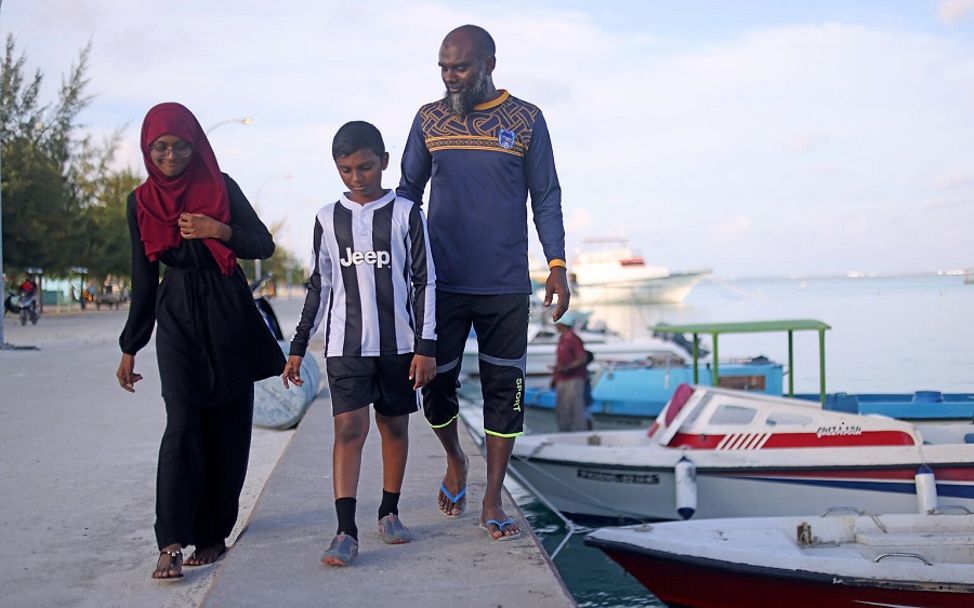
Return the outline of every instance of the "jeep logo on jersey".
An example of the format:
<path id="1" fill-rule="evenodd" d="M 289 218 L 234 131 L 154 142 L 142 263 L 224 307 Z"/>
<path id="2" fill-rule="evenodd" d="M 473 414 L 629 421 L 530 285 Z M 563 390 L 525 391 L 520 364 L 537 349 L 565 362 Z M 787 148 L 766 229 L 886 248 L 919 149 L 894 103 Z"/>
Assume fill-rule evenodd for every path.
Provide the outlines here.
<path id="1" fill-rule="evenodd" d="M 515 141 L 515 134 L 513 130 L 502 129 L 499 133 L 498 137 L 498 141 L 500 146 L 505 149 L 509 149 L 513 148 Z"/>
<path id="2" fill-rule="evenodd" d="M 346 247 L 345 258 L 340 257 L 339 261 L 342 266 L 349 267 L 352 265 L 370 264 L 375 265 L 378 270 L 389 265 L 391 261 L 391 254 L 387 251 L 368 251 L 364 252 L 358 251 L 352 251 L 350 247 Z"/>

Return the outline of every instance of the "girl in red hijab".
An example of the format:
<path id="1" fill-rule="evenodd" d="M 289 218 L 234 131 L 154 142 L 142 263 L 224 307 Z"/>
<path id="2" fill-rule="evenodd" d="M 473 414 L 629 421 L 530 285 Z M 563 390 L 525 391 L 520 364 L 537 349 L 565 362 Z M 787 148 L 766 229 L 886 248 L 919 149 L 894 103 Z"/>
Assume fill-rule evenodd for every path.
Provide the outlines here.
<path id="1" fill-rule="evenodd" d="M 222 173 L 205 134 L 194 115 L 179 103 L 162 103 L 149 110 L 143 123 L 140 143 L 148 177 L 129 197 L 127 213 L 133 251 L 131 302 L 127 323 L 120 337 L 122 356 L 116 375 L 121 387 L 131 393 L 142 375 L 135 372 L 135 355 L 146 345 L 155 327 L 158 368 L 168 418 L 158 462 L 155 532 L 160 553 L 152 578 L 168 580 L 182 578 L 182 548 L 192 544 L 196 550 L 185 562 L 186 567 L 215 563 L 227 550 L 225 542 L 236 521 L 239 497 L 246 473 L 252 421 L 254 381 L 282 373 L 284 355 L 257 310 L 237 258 L 266 259 L 274 253 L 273 239 L 234 180 Z M 166 266 L 160 283 L 160 261 Z"/>

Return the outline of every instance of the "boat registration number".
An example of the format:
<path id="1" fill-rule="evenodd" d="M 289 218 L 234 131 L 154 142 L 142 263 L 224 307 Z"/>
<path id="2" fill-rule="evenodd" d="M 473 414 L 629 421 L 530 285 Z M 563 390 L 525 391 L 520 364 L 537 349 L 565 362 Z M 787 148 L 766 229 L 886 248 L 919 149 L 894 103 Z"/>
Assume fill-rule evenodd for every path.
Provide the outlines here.
<path id="1" fill-rule="evenodd" d="M 658 485 L 660 482 L 659 475 L 655 474 L 627 473 L 610 473 L 601 471 L 582 469 L 577 469 L 577 477 L 584 479 L 595 481 L 615 483 Z"/>

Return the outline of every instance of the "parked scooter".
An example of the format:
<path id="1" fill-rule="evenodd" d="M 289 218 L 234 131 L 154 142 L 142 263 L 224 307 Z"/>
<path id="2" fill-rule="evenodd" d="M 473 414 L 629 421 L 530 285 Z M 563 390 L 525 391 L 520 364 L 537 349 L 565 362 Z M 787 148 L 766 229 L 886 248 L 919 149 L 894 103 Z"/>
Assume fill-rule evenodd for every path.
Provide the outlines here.
<path id="1" fill-rule="evenodd" d="M 25 326 L 29 320 L 35 326 L 40 318 L 36 298 L 36 292 L 25 293 L 23 292 L 9 292 L 4 302 L 4 315 L 8 312 L 18 315 L 22 326 Z"/>

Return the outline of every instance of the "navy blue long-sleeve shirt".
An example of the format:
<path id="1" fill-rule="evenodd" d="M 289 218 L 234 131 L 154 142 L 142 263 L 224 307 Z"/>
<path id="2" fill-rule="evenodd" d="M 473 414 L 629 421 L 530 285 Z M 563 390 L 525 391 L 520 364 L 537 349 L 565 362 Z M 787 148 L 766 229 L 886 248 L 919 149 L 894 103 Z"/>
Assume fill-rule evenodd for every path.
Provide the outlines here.
<path id="1" fill-rule="evenodd" d="M 402 179 L 396 193 L 421 204 L 426 184 L 431 180 L 428 217 L 431 248 L 437 273 L 437 289 L 462 294 L 508 294 L 531 293 L 528 265 L 527 199 L 530 194 L 535 226 L 547 260 L 565 260 L 565 241 L 560 190 L 548 130 L 540 109 L 501 90 L 498 98 L 476 106 L 470 114 L 461 118 L 442 100 L 423 105 L 414 119 L 402 158 Z"/>

